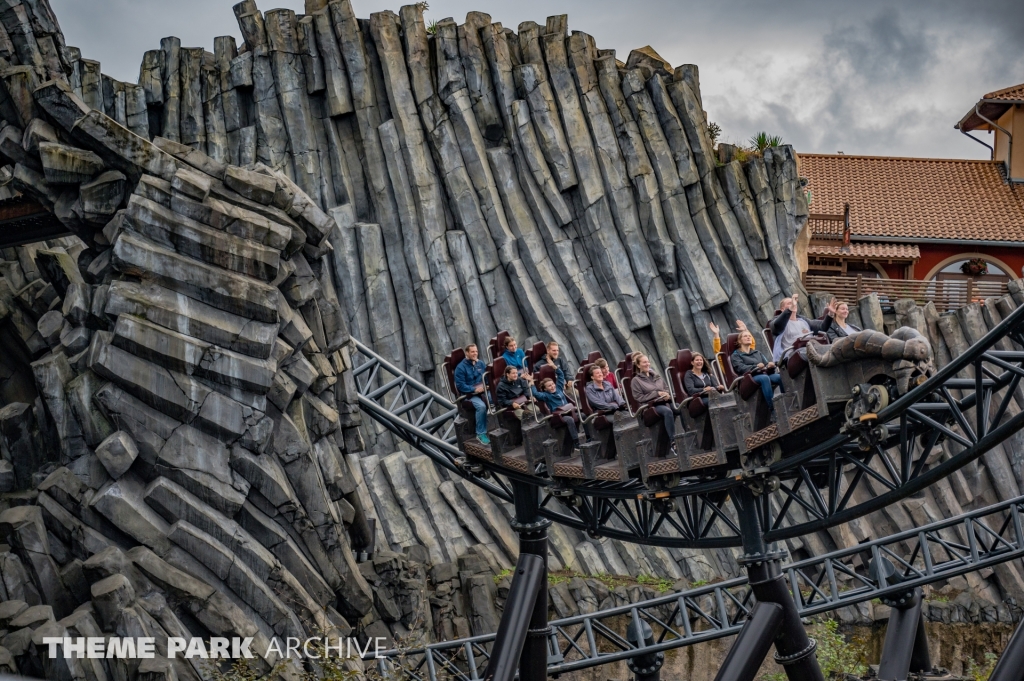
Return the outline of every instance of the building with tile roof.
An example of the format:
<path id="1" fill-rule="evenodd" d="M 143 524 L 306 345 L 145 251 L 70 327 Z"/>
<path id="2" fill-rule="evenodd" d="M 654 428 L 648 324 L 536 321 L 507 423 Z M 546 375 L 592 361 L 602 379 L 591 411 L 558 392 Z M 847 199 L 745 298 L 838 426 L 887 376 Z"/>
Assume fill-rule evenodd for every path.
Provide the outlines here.
<path id="1" fill-rule="evenodd" d="M 985 94 L 956 124 L 955 128 L 990 150 L 990 160 L 906 158 L 833 154 L 799 154 L 800 175 L 806 178 L 810 204 L 807 274 L 820 286 L 829 276 L 951 282 L 942 286 L 980 284 L 982 290 L 1024 274 L 1024 83 Z"/>
<path id="2" fill-rule="evenodd" d="M 1024 185 L 1007 181 L 1006 164 L 998 160 L 931 159 L 817 154 L 800 154 L 800 174 L 807 179 L 811 197 L 809 226 L 812 240 L 808 249 L 808 271 L 814 274 L 863 275 L 902 279 L 956 278 L 964 275 L 956 269 L 964 261 L 979 257 L 989 262 L 989 276 L 1001 279 L 1020 277 L 1024 263 Z"/>
<path id="3" fill-rule="evenodd" d="M 1024 83 L 985 94 L 961 119 L 955 127 L 973 140 L 989 148 L 993 160 L 1000 162 L 1005 166 L 1006 175 L 1012 182 L 1024 182 Z M 991 133 L 991 144 L 976 133 Z M 1017 143 L 1013 144 L 1016 133 Z"/>

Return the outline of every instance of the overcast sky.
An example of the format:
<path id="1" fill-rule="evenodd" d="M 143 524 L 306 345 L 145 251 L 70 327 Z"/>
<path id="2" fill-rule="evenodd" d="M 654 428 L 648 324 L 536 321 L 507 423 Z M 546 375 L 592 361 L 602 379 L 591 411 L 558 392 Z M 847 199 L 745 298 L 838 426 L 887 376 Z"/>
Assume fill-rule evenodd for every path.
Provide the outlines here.
<path id="1" fill-rule="evenodd" d="M 761 129 L 780 136 L 803 152 L 986 158 L 989 151 L 952 128 L 985 92 L 1024 82 L 1024 3 L 1019 0 L 904 0 L 897 2 L 869 0 L 721 0 L 698 2 L 687 0 L 431 0 L 427 20 L 454 17 L 461 22 L 468 10 L 489 11 L 493 19 L 513 28 L 526 19 L 542 23 L 552 12 L 568 13 L 570 29 L 592 33 L 600 48 L 615 48 L 623 61 L 633 48 L 649 44 L 673 65 L 696 63 L 700 69 L 703 100 L 711 120 L 720 123 L 725 141 L 742 142 Z M 214 36 L 239 34 L 229 0 L 51 0 L 69 44 L 80 47 L 86 57 L 101 61 L 104 73 L 135 83 L 143 51 L 158 48 L 161 36 L 176 35 L 184 45 L 212 48 Z M 380 0 L 353 0 L 359 17 L 400 6 Z M 302 12 L 304 0 L 264 0 L 262 11 L 284 6 Z"/>

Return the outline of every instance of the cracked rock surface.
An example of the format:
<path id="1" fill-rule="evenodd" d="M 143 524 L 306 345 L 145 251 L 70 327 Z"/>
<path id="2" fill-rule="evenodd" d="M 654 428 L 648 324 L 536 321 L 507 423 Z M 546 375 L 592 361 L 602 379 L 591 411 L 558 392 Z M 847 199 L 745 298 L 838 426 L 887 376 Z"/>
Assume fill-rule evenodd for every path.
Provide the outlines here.
<path id="1" fill-rule="evenodd" d="M 39 650 L 42 635 L 252 636 L 258 652 L 275 636 L 343 636 L 432 641 L 495 631 L 518 550 L 510 506 L 442 470 L 359 414 L 353 337 L 433 386 L 438 363 L 452 348 L 508 328 L 524 346 L 554 338 L 572 364 L 597 348 L 610 358 L 645 347 L 662 367 L 678 347 L 710 349 L 707 321 L 737 314 L 758 325 L 800 281 L 794 253 L 809 213 L 791 148 L 778 148 L 745 163 L 716 164 L 692 64 L 670 72 L 639 57 L 624 65 L 558 16 L 510 30 L 477 11 L 428 35 L 420 5 L 358 19 L 349 0 L 307 2 L 307 16 L 241 1 L 233 7 L 245 43 L 219 36 L 210 53 L 169 38 L 143 56 L 139 84 L 119 83 L 65 42 L 47 0 L 7 0 L 0 18 L 0 199 L 34 200 L 59 219 L 71 236 L 0 250 L 0 670 L 51 678 L 205 680 L 208 669 L 188 661 L 49 660 Z M 583 574 L 549 587 L 552 618 L 616 606 L 655 596 L 649 585 L 615 586 L 591 576 L 611 573 L 654 576 L 678 586 L 740 574 L 734 550 L 691 551 L 621 544 L 557 526 L 551 528 L 551 568 Z M 918 496 L 837 529 L 788 542 L 794 556 L 819 554 L 1020 494 L 1019 442 L 1012 440 Z M 896 316 L 929 336 L 941 365 L 1024 301 L 1016 288 L 1011 295 L 944 316 L 901 300 Z M 944 621 L 1009 621 L 1024 592 L 1019 569 L 1007 564 L 948 582 L 971 598 L 941 610 Z M 877 299 L 866 298 L 857 309 L 865 326 L 885 326 Z M 871 620 L 871 612 L 848 608 L 845 621 Z M 279 677 L 298 678 L 294 661 L 277 669 Z M 258 672 L 268 672 L 279 660 L 257 659 Z"/>

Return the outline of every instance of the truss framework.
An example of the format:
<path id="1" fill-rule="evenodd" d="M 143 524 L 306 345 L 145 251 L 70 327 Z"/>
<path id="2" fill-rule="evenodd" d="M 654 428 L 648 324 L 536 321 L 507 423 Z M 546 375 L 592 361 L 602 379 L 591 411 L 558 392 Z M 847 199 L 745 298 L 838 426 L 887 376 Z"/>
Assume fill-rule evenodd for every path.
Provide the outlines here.
<path id="1" fill-rule="evenodd" d="M 839 551 L 783 566 L 783 572 L 802 616 L 810 616 L 894 594 L 1024 556 L 1024 495 L 1009 501 Z M 550 622 L 548 675 L 574 671 L 628 659 L 640 653 L 666 651 L 738 633 L 755 603 L 746 578 L 737 579 L 670 594 L 643 602 Z M 375 661 L 382 674 L 390 677 L 400 670 L 416 681 L 434 681 L 445 677 L 462 681 L 478 681 L 486 667 L 494 634 L 434 644 L 409 651 L 390 651 Z M 624 634 L 626 623 L 644 621 L 653 629 L 655 645 L 632 644 Z M 896 578 L 870 575 L 867 567 L 869 560 L 890 560 L 896 566 Z"/>

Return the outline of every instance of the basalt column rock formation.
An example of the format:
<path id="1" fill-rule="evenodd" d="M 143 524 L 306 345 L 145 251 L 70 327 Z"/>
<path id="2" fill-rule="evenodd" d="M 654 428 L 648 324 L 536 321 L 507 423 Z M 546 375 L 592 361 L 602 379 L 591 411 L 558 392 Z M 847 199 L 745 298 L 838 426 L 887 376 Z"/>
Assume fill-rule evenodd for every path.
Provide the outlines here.
<path id="1" fill-rule="evenodd" d="M 494 631 L 518 547 L 507 506 L 381 433 L 358 414 L 353 337 L 429 383 L 451 347 L 508 329 L 522 341 L 555 338 L 572 361 L 598 349 L 611 359 L 642 348 L 663 364 L 680 347 L 711 349 L 705 324 L 763 323 L 781 298 L 800 284 L 792 249 L 808 215 L 792 149 L 775 147 L 747 163 L 716 163 L 694 65 L 669 71 L 637 51 L 623 64 L 560 16 L 508 30 L 480 12 L 426 26 L 421 5 L 358 19 L 347 0 L 308 0 L 305 16 L 241 2 L 234 8 L 243 42 L 217 37 L 211 52 L 168 37 L 143 57 L 138 84 L 117 82 L 65 42 L 46 0 L 0 0 L 0 191 L 4 200 L 40 202 L 73 236 L 3 250 L 0 260 L 0 638 L 0 667 L 50 678 L 208 678 L 208 670 L 177 659 L 140 669 L 109 661 L 66 670 L 37 651 L 43 635 L 143 632 L 156 636 L 252 636 L 260 652 L 274 636 L 343 635 L 434 640 Z M 848 525 L 787 542 L 794 557 L 817 554 L 1018 495 L 1024 480 L 1016 439 L 919 495 Z M 583 573 L 647 575 L 678 585 L 738 575 L 737 550 L 669 550 L 614 542 L 556 526 L 551 531 L 551 567 Z M 1015 294 L 944 316 L 908 303 L 897 308 L 901 321 L 927 336 L 942 366 L 1024 299 Z M 950 580 L 950 589 L 969 594 L 947 617 L 1010 620 L 1024 590 L 1017 566 Z M 553 617 L 650 597 L 650 582 L 623 585 L 580 576 L 550 585 Z M 887 323 L 875 298 L 860 303 L 876 327 Z M 255 663 L 264 672 L 278 660 L 266 655 Z"/>
<path id="2" fill-rule="evenodd" d="M 695 66 L 685 64 L 674 71 L 636 51 L 625 65 L 583 32 L 569 32 L 566 15 L 509 29 L 474 11 L 460 24 L 446 18 L 426 29 L 422 4 L 357 19 L 348 0 L 308 1 L 305 16 L 281 9 L 262 14 L 253 0 L 234 6 L 243 42 L 218 37 L 211 54 L 169 38 L 144 56 L 137 86 L 99 75 L 99 66 L 71 50 L 53 49 L 52 67 L 86 103 L 145 138 L 175 141 L 226 165 L 260 164 L 287 177 L 327 216 L 336 287 L 345 305 L 338 319 L 342 330 L 428 379 L 450 348 L 507 329 L 522 341 L 556 338 L 572 360 L 597 349 L 614 358 L 640 344 L 664 365 L 678 347 L 703 347 L 708 339 L 692 321 L 744 319 L 761 325 L 782 297 L 800 286 L 791 246 L 806 220 L 807 210 L 791 148 L 772 148 L 761 158 L 719 166 L 712 148 Z"/>

